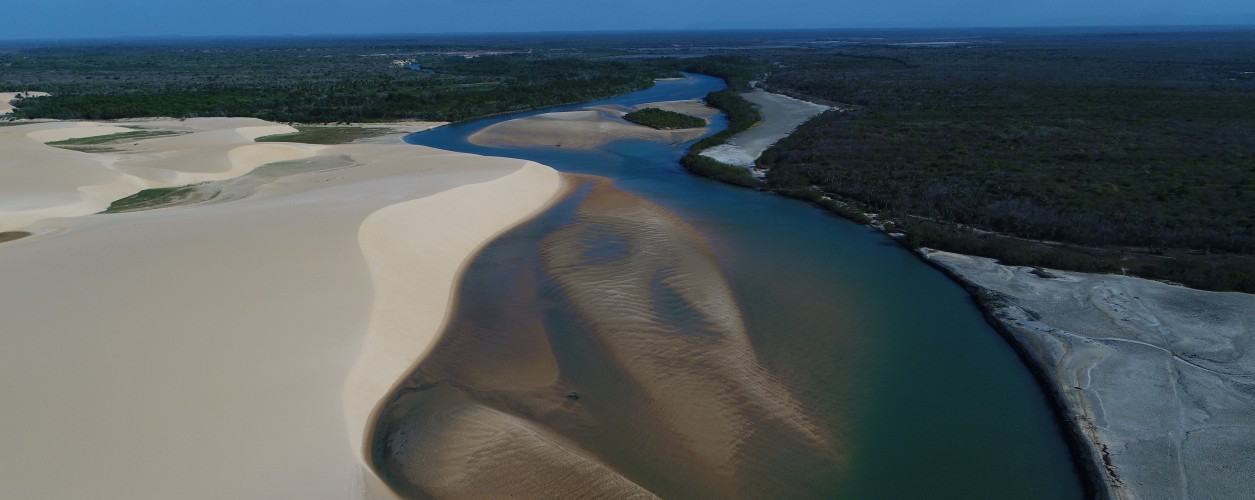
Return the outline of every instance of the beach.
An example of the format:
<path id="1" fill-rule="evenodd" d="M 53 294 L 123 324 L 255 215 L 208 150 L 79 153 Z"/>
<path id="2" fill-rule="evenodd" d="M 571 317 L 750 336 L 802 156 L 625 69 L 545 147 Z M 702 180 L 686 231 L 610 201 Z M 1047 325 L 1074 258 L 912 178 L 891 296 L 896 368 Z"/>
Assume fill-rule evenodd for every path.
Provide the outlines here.
<path id="1" fill-rule="evenodd" d="M 401 144 L 356 144 L 336 146 L 252 142 L 257 137 L 294 131 L 288 126 L 250 119 L 192 119 L 113 123 L 50 122 L 1 128 L 0 232 L 30 235 L 0 243 L 0 312 L 6 331 L 0 356 L 1 417 L 10 427 L 0 439 L 0 480 L 8 495 L 23 498 L 394 498 L 369 467 L 363 444 L 381 399 L 426 354 L 451 310 L 451 295 L 467 260 L 496 235 L 544 210 L 564 188 L 558 172 L 533 162 L 460 154 Z M 241 178 L 275 163 L 305 162 L 311 166 L 257 185 L 238 199 L 116 214 L 96 214 L 115 200 L 145 189 Z M 139 129 L 177 134 L 106 145 L 110 151 L 88 152 L 51 147 L 44 142 L 133 132 Z"/>

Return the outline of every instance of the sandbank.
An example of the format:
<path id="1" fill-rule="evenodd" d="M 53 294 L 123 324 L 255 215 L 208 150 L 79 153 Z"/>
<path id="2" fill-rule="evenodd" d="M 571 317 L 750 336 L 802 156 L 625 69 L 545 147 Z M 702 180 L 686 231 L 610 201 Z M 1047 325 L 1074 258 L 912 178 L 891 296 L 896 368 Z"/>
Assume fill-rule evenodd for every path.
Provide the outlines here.
<path id="1" fill-rule="evenodd" d="M 730 138 L 723 144 L 706 149 L 699 154 L 727 164 L 752 169 L 756 161 L 764 151 L 794 131 L 797 127 L 819 114 L 832 108 L 760 90 L 740 94 L 758 109 L 763 119 L 759 124 Z"/>
<path id="2" fill-rule="evenodd" d="M 707 128 L 660 130 L 626 121 L 622 118 L 630 109 L 613 106 L 600 106 L 571 111 L 546 113 L 502 122 L 485 128 L 467 138 L 473 144 L 491 147 L 525 147 L 548 146 L 588 149 L 599 147 L 618 140 L 633 139 L 675 143 L 682 143 L 699 137 L 706 132 Z M 669 101 L 665 102 L 642 104 L 635 108 L 657 107 L 708 118 L 718 112 L 695 101 Z"/>
<path id="3" fill-rule="evenodd" d="M 1251 390 L 1255 381 L 1255 295 L 1201 291 L 1139 278 L 1004 266 L 991 259 L 922 249 L 921 254 L 976 290 L 992 320 L 1010 339 L 1042 379 L 1084 451 L 1085 465 L 1101 480 L 1099 495 L 1118 499 L 1237 498 L 1248 496 L 1255 486 L 1255 455 L 1255 394 Z"/>
<path id="4" fill-rule="evenodd" d="M 276 143 L 251 145 L 251 138 L 291 128 L 251 119 L 161 120 L 127 125 L 177 128 L 186 134 L 119 145 L 120 152 L 86 153 L 45 146 L 42 141 L 89 132 L 108 133 L 114 124 L 48 123 L 0 128 L 0 232 L 19 229 L 32 235 L 0 244 L 0 311 L 5 331 L 0 348 L 0 419 L 7 427 L 0 440 L 0 496 L 16 498 L 241 498 L 394 498 L 367 465 L 363 443 L 378 403 L 423 355 L 440 332 L 460 270 L 484 242 L 543 209 L 562 191 L 563 181 L 553 169 L 522 160 L 480 157 L 400 144 L 324 146 Z M 86 215 L 142 188 L 234 175 L 270 161 L 329 156 L 351 158 L 353 167 L 300 173 L 274 179 L 242 199 L 121 214 Z"/>

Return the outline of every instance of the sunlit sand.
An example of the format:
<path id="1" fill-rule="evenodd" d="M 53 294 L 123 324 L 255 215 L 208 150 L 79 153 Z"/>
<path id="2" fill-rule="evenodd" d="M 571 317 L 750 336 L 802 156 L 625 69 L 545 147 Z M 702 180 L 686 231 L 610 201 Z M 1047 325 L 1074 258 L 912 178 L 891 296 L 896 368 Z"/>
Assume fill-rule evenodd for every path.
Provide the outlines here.
<path id="1" fill-rule="evenodd" d="M 366 463 L 362 443 L 379 402 L 434 342 L 450 308 L 450 294 L 465 262 L 490 238 L 545 208 L 562 189 L 563 181 L 553 169 L 521 160 L 479 157 L 399 144 L 326 146 L 278 143 L 255 144 L 253 138 L 292 131 L 291 127 L 250 119 L 197 119 L 102 124 L 49 122 L 0 128 L 0 232 L 17 237 L 0 239 L 0 316 L 5 334 L 0 356 L 0 417 L 8 426 L 0 441 L 0 483 L 13 498 L 391 498 Z M 237 177 L 268 163 L 328 156 L 348 156 L 353 166 L 294 173 L 260 186 L 249 196 L 229 202 L 184 205 L 130 213 L 90 215 L 139 190 Z M 109 152 L 82 152 L 46 146 L 45 142 L 135 131 L 129 126 L 181 134 L 108 145 Z"/>

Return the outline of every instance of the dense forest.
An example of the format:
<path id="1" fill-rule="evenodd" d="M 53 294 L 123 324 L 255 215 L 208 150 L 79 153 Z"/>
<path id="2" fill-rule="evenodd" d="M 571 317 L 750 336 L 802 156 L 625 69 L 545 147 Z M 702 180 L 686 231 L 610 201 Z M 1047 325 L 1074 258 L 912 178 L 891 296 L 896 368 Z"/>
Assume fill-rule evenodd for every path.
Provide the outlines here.
<path id="1" fill-rule="evenodd" d="M 1172 277 L 1201 287 L 1255 291 L 1255 267 L 1247 257 L 1255 252 L 1255 123 L 1255 34 L 1101 36 L 1006 40 L 999 43 L 967 43 L 951 47 L 859 46 L 826 53 L 782 54 L 766 83 L 774 91 L 847 105 L 846 112 L 830 112 L 810 121 L 759 159 L 772 187 L 781 190 L 815 189 L 883 214 L 914 230 L 916 242 L 1005 257 L 1020 247 L 1020 262 L 1034 261 L 1021 244 L 974 236 L 973 229 L 1082 247 L 1119 248 L 1150 255 L 1231 254 L 1204 258 L 1155 259 L 1098 264 L 1088 255 L 1072 253 L 1073 268 L 1130 268 L 1152 276 Z M 1207 265 L 1212 278 L 1198 280 L 1171 269 Z M 1052 247 L 1034 252 L 1052 255 L 1052 262 L 1064 261 Z"/>
<path id="2" fill-rule="evenodd" d="M 315 123 L 411 120 L 456 121 L 491 114 L 597 99 L 648 87 L 655 78 L 679 75 L 671 65 L 650 61 L 629 61 L 573 56 L 561 51 L 541 53 L 522 48 L 460 50 L 368 41 L 298 44 L 140 45 L 100 47 L 49 47 L 0 51 L 0 87 L 48 91 L 54 96 L 19 100 L 16 115 L 21 118 L 108 119 L 155 116 L 187 117 L 210 116 L 249 116 L 278 121 Z"/>

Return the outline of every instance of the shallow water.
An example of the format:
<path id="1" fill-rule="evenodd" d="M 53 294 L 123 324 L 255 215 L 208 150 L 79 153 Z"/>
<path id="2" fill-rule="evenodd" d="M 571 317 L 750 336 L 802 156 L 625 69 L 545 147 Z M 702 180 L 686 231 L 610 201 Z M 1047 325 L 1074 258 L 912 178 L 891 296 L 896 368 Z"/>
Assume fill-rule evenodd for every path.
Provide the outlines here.
<path id="1" fill-rule="evenodd" d="M 570 197 L 542 216 L 494 241 L 473 261 L 460 288 L 455 316 L 443 339 L 382 414 L 372 444 L 375 464 L 395 488 L 413 496 L 482 496 L 509 491 L 523 496 L 888 498 L 1076 498 L 1082 496 L 1079 480 L 1042 392 L 1007 344 L 990 328 L 962 289 L 881 235 L 798 202 L 692 177 L 676 164 L 684 148 L 637 141 L 622 141 L 597 151 L 481 148 L 464 142 L 471 132 L 511 116 L 435 129 L 408 137 L 409 142 L 452 150 L 533 159 L 567 172 L 595 174 L 614 181 L 584 180 Z M 594 104 L 630 104 L 697 97 L 723 86 L 719 80 L 700 76 Z"/>

